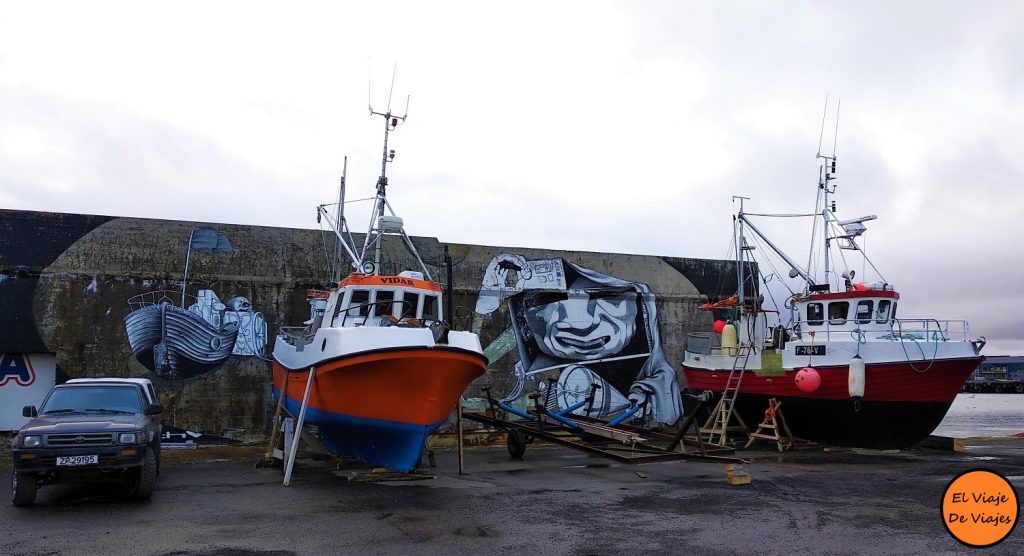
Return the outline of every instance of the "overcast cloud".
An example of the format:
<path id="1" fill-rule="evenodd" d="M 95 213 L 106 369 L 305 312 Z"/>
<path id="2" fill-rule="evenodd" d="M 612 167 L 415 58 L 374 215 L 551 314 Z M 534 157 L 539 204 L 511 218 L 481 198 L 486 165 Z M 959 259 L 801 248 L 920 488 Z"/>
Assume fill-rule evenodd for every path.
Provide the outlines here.
<path id="1" fill-rule="evenodd" d="M 368 69 L 375 108 L 385 109 L 393 62 L 398 61 L 394 108 L 412 94 L 409 119 L 393 136 L 390 199 L 413 233 L 450 242 L 714 258 L 730 257 L 732 195 L 751 196 L 747 209 L 756 212 L 809 212 L 813 207 L 819 130 L 825 93 L 842 98 L 838 140 L 840 218 L 877 214 L 867 233 L 867 251 L 902 295 L 902 317 L 969 318 L 973 333 L 989 337 L 988 354 L 1024 354 L 1024 258 L 1016 226 L 1024 197 L 1024 9 L 1020 2 L 366 2 L 174 2 L 0 2 L 0 207 L 6 208 L 315 228 L 314 206 L 334 198 L 344 155 L 349 155 L 349 198 L 371 196 L 379 167 L 381 122 L 366 113 Z M 763 226 L 803 263 L 809 224 L 790 220 Z"/>

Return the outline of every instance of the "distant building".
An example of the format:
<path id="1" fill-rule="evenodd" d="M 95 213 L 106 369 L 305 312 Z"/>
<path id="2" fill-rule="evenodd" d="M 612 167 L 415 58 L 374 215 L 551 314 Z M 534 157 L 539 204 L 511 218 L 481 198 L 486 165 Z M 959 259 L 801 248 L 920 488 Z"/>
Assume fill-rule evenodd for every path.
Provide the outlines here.
<path id="1" fill-rule="evenodd" d="M 964 386 L 964 391 L 971 392 L 1009 392 L 1024 393 L 1024 356 L 994 356 L 985 358 Z"/>

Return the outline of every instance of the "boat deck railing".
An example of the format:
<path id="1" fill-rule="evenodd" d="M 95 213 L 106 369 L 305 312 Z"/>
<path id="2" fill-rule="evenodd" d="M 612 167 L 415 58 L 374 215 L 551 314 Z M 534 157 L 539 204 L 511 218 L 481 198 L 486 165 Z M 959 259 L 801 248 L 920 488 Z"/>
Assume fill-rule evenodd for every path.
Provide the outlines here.
<path id="1" fill-rule="evenodd" d="M 176 306 L 182 301 L 182 292 L 179 290 L 156 290 L 136 295 L 126 300 L 132 311 L 149 306 L 165 303 Z M 197 297 L 185 294 L 184 297 L 184 307 L 189 307 L 197 302 Z"/>
<path id="2" fill-rule="evenodd" d="M 685 351 L 700 355 L 709 355 L 735 357 L 738 355 L 743 357 L 749 350 L 750 346 L 742 342 L 735 346 L 729 347 L 722 347 L 717 338 L 713 336 L 713 333 L 705 332 L 694 332 L 687 335 Z M 756 349 L 750 353 L 757 353 L 762 350 Z"/>
<path id="3" fill-rule="evenodd" d="M 911 319 L 892 319 L 884 324 L 873 321 L 864 323 L 853 320 L 838 322 L 828 320 L 816 321 L 814 325 L 809 325 L 807 321 L 799 321 L 792 328 L 794 338 L 804 338 L 808 332 L 815 332 L 815 341 L 904 341 L 927 342 L 964 342 L 971 341 L 968 320 Z"/>

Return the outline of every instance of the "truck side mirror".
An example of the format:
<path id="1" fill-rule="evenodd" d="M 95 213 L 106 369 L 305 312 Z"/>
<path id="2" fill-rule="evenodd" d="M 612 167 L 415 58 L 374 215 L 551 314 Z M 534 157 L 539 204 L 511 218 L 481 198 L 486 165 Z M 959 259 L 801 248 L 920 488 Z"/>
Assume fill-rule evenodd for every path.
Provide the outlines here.
<path id="1" fill-rule="evenodd" d="M 162 405 L 159 403 L 152 403 L 147 406 L 145 413 L 147 415 L 157 415 L 162 413 L 163 409 Z"/>
<path id="2" fill-rule="evenodd" d="M 24 417 L 33 418 L 37 416 L 38 412 L 36 407 L 31 405 L 23 406 L 22 416 Z"/>

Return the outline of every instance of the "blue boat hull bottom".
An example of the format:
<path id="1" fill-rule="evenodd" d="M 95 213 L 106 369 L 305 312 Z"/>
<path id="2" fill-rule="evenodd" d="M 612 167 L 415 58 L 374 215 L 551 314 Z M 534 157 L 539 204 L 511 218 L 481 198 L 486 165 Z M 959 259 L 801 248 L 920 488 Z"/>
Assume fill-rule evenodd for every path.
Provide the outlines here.
<path id="1" fill-rule="evenodd" d="M 352 457 L 380 467 L 385 467 L 397 472 L 407 473 L 415 469 L 419 464 L 427 437 L 445 423 L 446 419 L 430 425 L 423 425 L 356 417 L 307 408 L 305 419 L 306 424 L 319 426 L 321 435 L 321 441 L 328 450 L 336 454 Z M 300 401 L 285 396 L 283 405 L 293 415 L 298 415 L 301 407 Z M 276 387 L 273 391 L 275 398 L 280 395 Z"/>

